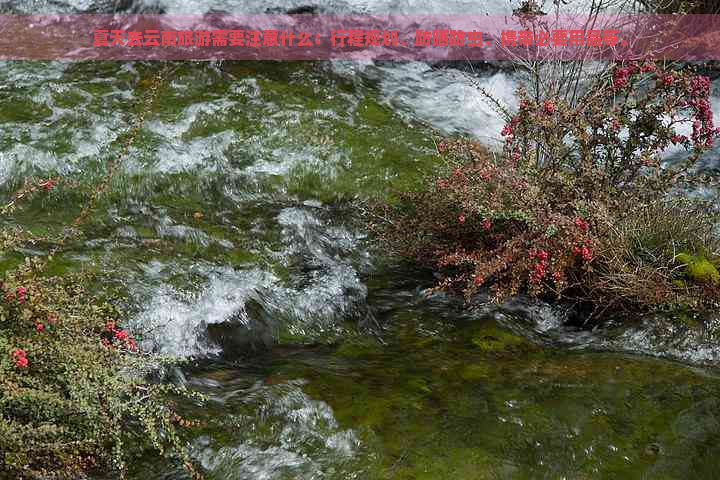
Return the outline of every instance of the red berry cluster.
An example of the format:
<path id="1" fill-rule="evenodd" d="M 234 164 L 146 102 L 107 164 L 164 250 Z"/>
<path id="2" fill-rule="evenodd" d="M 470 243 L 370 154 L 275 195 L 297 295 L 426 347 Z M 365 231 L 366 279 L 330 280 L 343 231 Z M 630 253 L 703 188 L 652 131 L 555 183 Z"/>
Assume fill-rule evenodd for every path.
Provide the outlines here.
<path id="1" fill-rule="evenodd" d="M 580 246 L 574 246 L 572 250 L 575 255 L 580 255 L 585 261 L 590 262 L 593 258 L 592 253 L 589 248 L 587 244 L 587 240 L 585 245 Z"/>
<path id="2" fill-rule="evenodd" d="M 549 114 L 553 114 L 557 111 L 557 107 L 555 103 L 554 102 L 550 100 L 546 100 L 543 106 L 545 113 Z"/>
<path id="3" fill-rule="evenodd" d="M 537 259 L 538 261 L 535 265 L 531 277 L 534 282 L 538 282 L 544 278 L 546 274 L 546 269 L 548 265 L 550 256 L 548 252 L 544 250 L 539 250 L 530 254 L 530 259 Z"/>
<path id="4" fill-rule="evenodd" d="M 117 346 L 123 347 L 131 351 L 137 351 L 137 346 L 135 340 L 128 335 L 127 331 L 119 327 L 112 321 L 108 321 L 102 334 L 101 335 L 101 340 L 102 344 L 108 347 L 114 348 Z"/>
<path id="5" fill-rule="evenodd" d="M 584 232 L 587 232 L 589 229 L 589 224 L 581 218 L 580 217 L 576 217 L 574 221 L 575 225 L 579 228 Z"/>
<path id="6" fill-rule="evenodd" d="M 29 362 L 26 355 L 27 355 L 25 350 L 18 348 L 11 353 L 11 357 L 14 363 L 16 368 L 25 368 L 28 366 Z"/>
<path id="7" fill-rule="evenodd" d="M 27 289 L 24 287 L 17 287 L 14 292 L 9 292 L 5 294 L 5 298 L 7 301 L 16 300 L 19 304 L 24 305 L 27 301 Z"/>

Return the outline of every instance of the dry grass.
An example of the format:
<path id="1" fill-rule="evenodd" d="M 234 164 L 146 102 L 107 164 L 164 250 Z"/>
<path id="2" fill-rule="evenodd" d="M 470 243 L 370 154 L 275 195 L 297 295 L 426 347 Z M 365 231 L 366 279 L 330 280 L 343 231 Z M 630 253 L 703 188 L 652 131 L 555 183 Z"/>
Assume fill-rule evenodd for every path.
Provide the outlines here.
<path id="1" fill-rule="evenodd" d="M 720 252 L 720 243 L 715 233 L 720 217 L 707 203 L 683 199 L 674 199 L 647 204 L 631 206 L 619 216 L 617 212 L 605 212 L 602 218 L 607 230 L 599 235 L 601 239 L 590 295 L 597 297 L 598 303 L 637 304 L 653 307 L 682 304 L 694 307 L 718 301 L 717 287 L 686 282 L 684 278 L 685 266 L 676 258 L 682 253 L 701 255 L 711 260 L 717 259 Z"/>

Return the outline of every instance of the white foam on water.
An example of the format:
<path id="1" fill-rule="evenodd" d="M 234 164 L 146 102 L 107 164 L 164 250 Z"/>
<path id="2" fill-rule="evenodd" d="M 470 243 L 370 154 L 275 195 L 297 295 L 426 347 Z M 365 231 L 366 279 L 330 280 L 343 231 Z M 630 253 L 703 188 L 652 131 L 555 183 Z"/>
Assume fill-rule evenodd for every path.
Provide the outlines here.
<path id="1" fill-rule="evenodd" d="M 513 78 L 503 72 L 484 77 L 479 77 L 451 69 L 433 69 L 421 62 L 412 62 L 407 64 L 379 68 L 387 73 L 381 84 L 383 94 L 389 104 L 400 110 L 411 111 L 418 117 L 447 134 L 469 134 L 492 147 L 500 146 L 502 141 L 500 133 L 505 122 L 481 91 L 482 88 L 510 110 L 517 108 L 517 100 L 515 94 L 518 84 Z"/>
<path id="2" fill-rule="evenodd" d="M 284 329 L 300 341 L 343 333 L 343 322 L 362 314 L 368 292 L 353 264 L 353 257 L 359 253 L 358 236 L 342 227 L 328 224 L 314 213 L 319 207 L 290 207 L 280 211 L 276 220 L 282 236 L 282 249 L 268 252 L 280 263 L 289 266 L 299 263 L 299 270 L 291 269 L 289 279 L 285 282 L 263 269 L 242 270 L 201 264 L 189 266 L 155 263 L 145 265 L 144 280 L 134 283 L 135 297 L 143 310 L 132 321 L 133 331 L 144 334 L 146 347 L 158 352 L 185 357 L 203 357 L 220 353 L 220 349 L 208 340 L 207 325 L 227 322 L 245 322 L 247 328 L 265 328 L 265 319 L 247 317 L 246 304 L 249 300 L 256 301 L 277 325 L 270 326 Z M 165 217 L 160 217 L 161 222 L 156 229 L 161 236 L 173 236 L 203 244 L 217 241 L 203 232 L 183 225 L 177 225 Z M 178 274 L 187 279 L 194 275 L 201 279 L 184 291 L 172 286 L 171 279 Z M 231 249 L 231 244 L 220 244 Z"/>
<path id="3" fill-rule="evenodd" d="M 240 271 L 227 268 L 211 268 L 198 266 L 196 271 L 207 276 L 208 280 L 195 292 L 181 291 L 164 282 L 154 288 L 140 285 L 141 290 L 137 296 L 149 297 L 143 304 L 142 311 L 131 320 L 133 331 L 143 333 L 143 347 L 160 353 L 183 357 L 203 357 L 220 353 L 220 348 L 208 341 L 206 331 L 207 324 L 220 323 L 237 316 L 243 309 L 246 301 L 256 290 L 269 288 L 278 280 L 271 274 L 261 270 Z M 157 264 L 147 272 L 157 280 L 161 268 Z"/>
<path id="4" fill-rule="evenodd" d="M 197 442 L 195 446 L 196 455 L 203 467 L 216 477 L 231 480 L 239 479 L 268 480 L 287 478 L 306 480 L 322 478 L 351 478 L 354 472 L 348 470 L 349 462 L 362 451 L 362 445 L 354 430 L 340 428 L 331 408 L 327 403 L 313 399 L 302 391 L 300 381 L 276 386 L 264 386 L 243 397 L 242 402 L 254 410 L 255 416 L 245 419 L 256 427 L 237 432 L 247 438 L 237 446 L 217 448 Z M 262 424 L 263 428 L 256 428 L 258 424 Z"/>

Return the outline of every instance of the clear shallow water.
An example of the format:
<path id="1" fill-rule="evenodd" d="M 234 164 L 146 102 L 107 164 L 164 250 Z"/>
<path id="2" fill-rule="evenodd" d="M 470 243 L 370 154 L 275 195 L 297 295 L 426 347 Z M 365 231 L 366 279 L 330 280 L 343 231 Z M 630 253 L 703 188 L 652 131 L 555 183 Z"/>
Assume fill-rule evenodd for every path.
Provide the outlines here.
<path id="1" fill-rule="evenodd" d="M 713 373 L 655 360 L 605 353 L 570 353 L 564 349 L 542 348 L 501 328 L 492 318 L 480 315 L 460 318 L 444 305 L 399 303 L 395 297 L 414 298 L 415 293 L 394 288 L 378 295 L 379 322 L 387 326 L 382 342 L 367 336 L 351 336 L 331 346 L 283 346 L 246 360 L 202 365 L 186 372 L 187 382 L 210 397 L 210 403 L 202 409 L 188 407 L 187 414 L 206 422 L 192 442 L 194 455 L 215 479 L 365 478 L 369 479 L 620 478 L 712 478 L 716 470 L 720 381 Z M 145 474 L 160 474 L 142 463 L 136 467 Z M 169 474 L 169 478 L 183 478 L 179 471 Z"/>
<path id="2" fill-rule="evenodd" d="M 632 327 L 598 332 L 571 331 L 561 326 L 562 316 L 549 306 L 516 302 L 467 313 L 451 299 L 423 297 L 419 289 L 433 284 L 426 274 L 393 265 L 368 243 L 356 199 L 391 198 L 395 189 L 412 188 L 433 165 L 434 138 L 443 133 L 470 133 L 491 144 L 501 126 L 460 71 L 432 69 L 423 64 L 291 63 L 3 63 L 0 69 L 0 182 L 8 194 L 28 175 L 62 175 L 79 182 L 25 203 L 9 221 L 39 233 L 57 233 L 75 217 L 120 147 L 117 137 L 137 117 L 138 101 L 161 68 L 173 71 L 106 195 L 83 227 L 83 235 L 54 261 L 54 274 L 86 267 L 104 272 L 110 287 L 127 296 L 128 322 L 147 349 L 193 359 L 181 377 L 213 399 L 207 407 L 180 406 L 206 423 L 188 438 L 196 458 L 214 478 L 270 479 L 299 478 L 682 478 L 689 472 L 708 479 L 716 466 L 718 384 L 713 366 L 718 356 L 714 327 L 702 332 L 687 322 L 670 322 L 672 336 L 640 322 Z M 184 478 L 170 465 L 155 460 L 137 463 L 135 478 Z M 489 73 L 478 81 L 511 104 L 514 80 L 502 73 Z M 641 353 L 712 366 L 702 369 L 642 356 L 626 356 L 608 351 Z M 28 251 L 4 252 L 3 265 L 12 265 Z"/>

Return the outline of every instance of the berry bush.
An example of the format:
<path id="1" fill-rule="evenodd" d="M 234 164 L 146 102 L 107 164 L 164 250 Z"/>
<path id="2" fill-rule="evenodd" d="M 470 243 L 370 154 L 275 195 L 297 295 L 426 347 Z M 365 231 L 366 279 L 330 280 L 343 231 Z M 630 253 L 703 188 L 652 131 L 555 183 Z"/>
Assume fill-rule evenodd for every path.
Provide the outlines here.
<path id="1" fill-rule="evenodd" d="M 492 153 L 472 141 L 450 138 L 437 146 L 442 165 L 422 191 L 402 193 L 397 203 L 378 206 L 371 227 L 390 249 L 436 270 L 442 277 L 439 287 L 464 293 L 468 297 L 488 286 L 497 300 L 520 293 L 566 300 L 594 306 L 594 313 L 624 308 L 636 309 L 715 305 L 718 299 L 718 245 L 713 232 L 717 219 L 710 201 L 691 201 L 676 194 L 686 189 L 713 186 L 715 179 L 695 171 L 699 158 L 711 147 L 719 132 L 714 126 L 709 100 L 709 80 L 688 70 L 667 71 L 652 63 L 617 63 L 604 84 L 571 107 L 558 98 L 531 100 L 522 89 L 518 93 L 520 109 L 509 117 L 501 133 L 505 140 L 502 152 Z M 681 159 L 671 163 L 663 160 L 663 153 L 678 144 L 686 151 Z M 695 275 L 693 264 L 702 263 L 704 275 Z"/>

